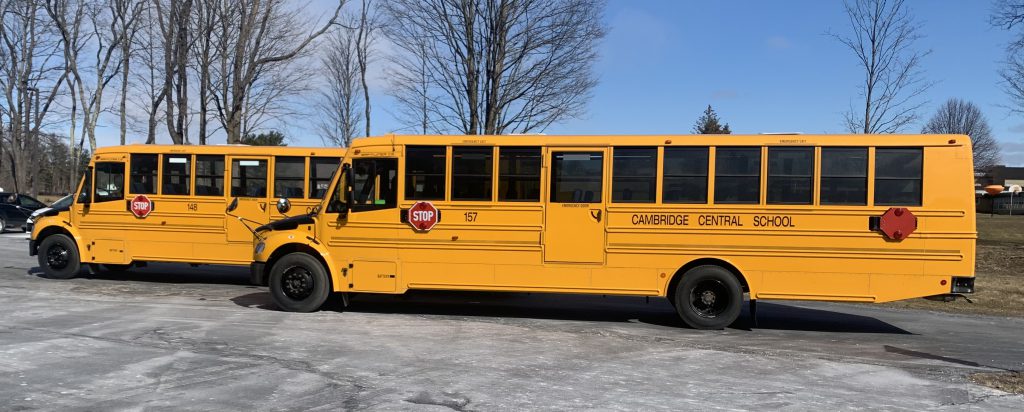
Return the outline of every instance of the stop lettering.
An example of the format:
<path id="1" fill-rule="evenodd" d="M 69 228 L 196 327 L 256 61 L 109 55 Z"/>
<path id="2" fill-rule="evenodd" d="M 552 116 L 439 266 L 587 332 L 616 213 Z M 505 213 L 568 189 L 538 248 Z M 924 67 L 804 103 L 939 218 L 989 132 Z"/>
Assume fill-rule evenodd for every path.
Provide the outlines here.
<path id="1" fill-rule="evenodd" d="M 439 214 L 437 209 L 433 206 L 431 202 L 417 202 L 408 210 L 407 219 L 410 225 L 415 229 L 419 231 L 429 231 L 435 226 L 438 221 Z"/>
<path id="2" fill-rule="evenodd" d="M 152 210 L 152 202 L 147 196 L 143 195 L 137 195 L 131 200 L 130 205 L 130 210 L 133 215 L 139 218 L 144 218 L 148 216 Z"/>

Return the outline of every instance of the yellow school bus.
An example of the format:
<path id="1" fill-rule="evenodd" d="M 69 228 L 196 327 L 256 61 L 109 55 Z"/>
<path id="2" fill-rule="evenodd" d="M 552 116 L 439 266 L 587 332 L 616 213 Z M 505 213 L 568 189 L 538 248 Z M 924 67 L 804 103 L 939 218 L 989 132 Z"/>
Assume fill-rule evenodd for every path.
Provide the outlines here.
<path id="1" fill-rule="evenodd" d="M 976 236 L 971 142 L 961 135 L 709 135 L 705 136 L 382 136 L 357 140 L 348 151 L 328 197 L 316 212 L 278 221 L 261 228 L 255 239 L 253 278 L 267 279 L 275 304 L 288 311 L 314 311 L 332 294 L 349 292 L 399 294 L 412 289 L 577 293 L 663 297 L 671 300 L 686 323 L 697 328 L 723 328 L 736 319 L 746 298 L 750 303 L 761 299 L 881 302 L 920 297 L 946 298 L 973 291 Z"/>
<path id="2" fill-rule="evenodd" d="M 195 264 L 249 265 L 252 260 L 252 228 L 286 217 L 288 213 L 307 213 L 321 201 L 345 151 L 335 148 L 269 147 L 231 145 L 201 146 L 164 145 L 128 145 L 101 148 L 96 150 L 81 181 L 73 204 L 68 208 L 50 211 L 36 222 L 31 235 L 30 254 L 37 255 L 40 267 L 49 278 L 67 278 L 75 276 L 83 263 L 95 270 L 124 270 L 133 265 L 141 266 L 149 262 L 179 262 Z"/>

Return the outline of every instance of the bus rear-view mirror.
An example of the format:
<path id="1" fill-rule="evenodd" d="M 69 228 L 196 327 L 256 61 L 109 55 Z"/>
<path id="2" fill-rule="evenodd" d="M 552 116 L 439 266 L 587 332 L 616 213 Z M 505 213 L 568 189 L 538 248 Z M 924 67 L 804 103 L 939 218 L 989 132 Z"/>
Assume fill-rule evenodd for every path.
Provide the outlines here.
<path id="1" fill-rule="evenodd" d="M 291 206 L 290 202 L 287 198 L 283 197 L 279 198 L 276 204 L 276 207 L 279 213 L 286 214 L 290 210 Z"/>

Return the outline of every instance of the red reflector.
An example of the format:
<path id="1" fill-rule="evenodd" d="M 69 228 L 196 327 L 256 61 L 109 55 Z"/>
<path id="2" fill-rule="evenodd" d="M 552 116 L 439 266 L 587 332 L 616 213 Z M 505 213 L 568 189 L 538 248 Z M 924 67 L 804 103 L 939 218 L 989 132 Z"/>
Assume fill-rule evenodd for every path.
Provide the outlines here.
<path id="1" fill-rule="evenodd" d="M 940 285 L 945 286 L 947 283 L 947 281 L 943 279 L 943 280 L 940 281 Z"/>
<path id="2" fill-rule="evenodd" d="M 956 140 L 954 139 L 950 139 L 948 142 L 948 144 L 955 144 L 956 142 Z"/>

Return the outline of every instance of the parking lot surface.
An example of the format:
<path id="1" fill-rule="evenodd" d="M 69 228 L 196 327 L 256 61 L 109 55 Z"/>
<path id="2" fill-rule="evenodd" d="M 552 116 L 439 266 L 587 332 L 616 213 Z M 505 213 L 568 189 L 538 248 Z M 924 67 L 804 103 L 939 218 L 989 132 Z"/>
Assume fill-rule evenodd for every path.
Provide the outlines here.
<path id="1" fill-rule="evenodd" d="M 356 296 L 348 308 L 337 305 L 311 315 L 277 311 L 265 288 L 248 285 L 246 268 L 153 265 L 123 273 L 87 274 L 65 282 L 42 278 L 34 257 L 28 257 L 25 233 L 0 234 L 0 410 L 96 410 L 143 409 L 204 410 L 556 410 L 579 409 L 626 410 L 707 410 L 711 409 L 810 410 L 863 408 L 895 410 L 1023 410 L 1024 398 L 973 384 L 965 376 L 973 372 L 1024 369 L 1024 320 L 827 303 L 760 303 L 757 328 L 745 316 L 724 332 L 687 329 L 664 299 L 559 295 L 414 292 L 404 296 Z"/>

